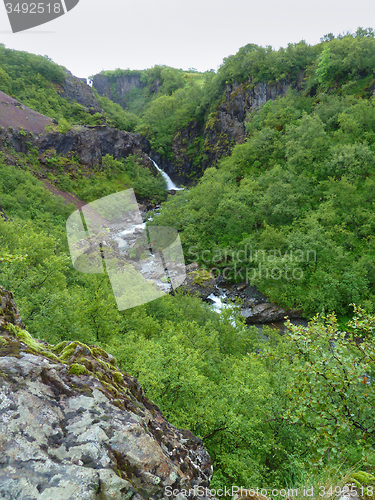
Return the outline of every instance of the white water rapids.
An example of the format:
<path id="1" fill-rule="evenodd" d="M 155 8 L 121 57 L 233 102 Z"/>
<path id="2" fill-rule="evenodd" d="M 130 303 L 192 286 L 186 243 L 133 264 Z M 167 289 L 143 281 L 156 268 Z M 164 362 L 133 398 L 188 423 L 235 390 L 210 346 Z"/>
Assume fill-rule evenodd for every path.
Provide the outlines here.
<path id="1" fill-rule="evenodd" d="M 160 173 L 161 173 L 165 180 L 167 184 L 167 189 L 168 191 L 173 190 L 182 190 L 185 188 L 180 188 L 175 185 L 175 184 L 171 179 L 156 163 L 156 162 L 149 157 L 149 158 Z"/>
<path id="2" fill-rule="evenodd" d="M 136 252 L 138 245 L 144 246 L 145 255 L 141 258 L 136 258 L 136 263 L 133 263 L 145 278 L 152 281 L 165 293 L 170 293 L 171 288 L 168 270 L 159 262 L 160 256 L 154 254 L 147 244 L 145 238 L 147 239 L 145 231 L 146 227 L 146 223 L 142 221 L 140 212 L 137 209 L 134 214 L 130 214 L 129 217 L 116 227 L 111 227 L 109 240 L 113 241 L 117 247 L 118 252 L 122 255 L 125 256 L 132 252 Z M 157 169 L 162 174 L 166 181 L 168 191 L 173 190 L 182 190 L 183 188 L 177 187 L 166 173 L 157 165 L 155 161 L 149 158 Z M 153 220 L 149 216 L 148 221 Z"/>

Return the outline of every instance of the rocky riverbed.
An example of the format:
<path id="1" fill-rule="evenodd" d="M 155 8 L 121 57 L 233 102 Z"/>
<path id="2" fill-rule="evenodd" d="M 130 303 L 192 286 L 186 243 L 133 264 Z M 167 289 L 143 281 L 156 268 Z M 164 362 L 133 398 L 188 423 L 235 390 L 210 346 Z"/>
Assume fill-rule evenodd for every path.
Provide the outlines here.
<path id="1" fill-rule="evenodd" d="M 286 317 L 300 324 L 306 324 L 306 322 L 302 317 L 302 311 L 288 309 L 271 302 L 255 287 L 247 283 L 234 284 L 229 284 L 224 281 L 215 279 L 207 271 L 201 270 L 196 262 L 187 266 L 187 278 L 184 284 L 184 289 L 190 293 L 199 295 L 202 299 L 206 300 L 215 305 L 218 311 L 223 305 L 236 303 L 237 298 L 244 302 L 241 308 L 241 313 L 245 318 L 247 324 L 252 325 L 266 324 L 277 325 L 278 328 L 282 328 Z"/>

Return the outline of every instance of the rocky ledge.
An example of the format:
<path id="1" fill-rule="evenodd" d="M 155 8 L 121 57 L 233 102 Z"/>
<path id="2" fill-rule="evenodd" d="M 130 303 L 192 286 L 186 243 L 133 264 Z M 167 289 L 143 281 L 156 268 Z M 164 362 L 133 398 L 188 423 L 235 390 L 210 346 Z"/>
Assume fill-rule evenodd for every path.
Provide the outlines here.
<path id="1" fill-rule="evenodd" d="M 47 150 L 55 150 L 57 154 L 66 155 L 72 152 L 79 157 L 82 164 L 90 166 L 102 165 L 102 158 L 108 154 L 117 159 L 135 155 L 148 159 L 147 155 L 142 152 L 141 138 L 140 134 L 135 134 L 104 126 L 87 127 L 77 126 L 63 134 L 56 131 L 45 134 L 39 142 L 39 149 L 43 153 Z"/>
<path id="2" fill-rule="evenodd" d="M 52 500 L 166 499 L 170 490 L 190 490 L 197 486 L 208 487 L 212 471 L 210 458 L 199 439 L 190 432 L 177 429 L 166 421 L 159 409 L 145 395 L 136 379 L 119 370 L 113 357 L 98 347 L 85 345 L 78 342 L 63 342 L 55 346 L 36 340 L 25 330 L 11 293 L 0 287 L 0 440 L 1 446 L 0 467 L 0 498 L 4 500 Z"/>
<path id="3" fill-rule="evenodd" d="M 204 300 L 215 291 L 216 285 L 217 280 L 206 270 L 199 267 L 198 263 L 192 263 L 186 266 L 186 279 L 181 287 L 185 293 L 198 296 Z"/>
<path id="4" fill-rule="evenodd" d="M 292 319 L 299 319 L 302 315 L 302 311 L 295 310 L 282 307 L 277 304 L 269 302 L 268 300 L 257 288 L 246 283 L 235 285 L 233 285 L 226 295 L 226 298 L 234 302 L 238 297 L 244 301 L 241 310 L 241 315 L 244 316 L 247 324 L 256 324 L 260 323 L 264 324 L 284 321 L 285 317 Z"/>
<path id="5" fill-rule="evenodd" d="M 301 312 L 284 308 L 274 303 L 264 302 L 266 303 L 257 304 L 251 303 L 247 305 L 247 307 L 242 308 L 241 315 L 245 317 L 247 324 L 261 323 L 262 324 L 272 323 L 284 321 L 286 317 L 290 319 L 297 319 L 301 318 Z"/>

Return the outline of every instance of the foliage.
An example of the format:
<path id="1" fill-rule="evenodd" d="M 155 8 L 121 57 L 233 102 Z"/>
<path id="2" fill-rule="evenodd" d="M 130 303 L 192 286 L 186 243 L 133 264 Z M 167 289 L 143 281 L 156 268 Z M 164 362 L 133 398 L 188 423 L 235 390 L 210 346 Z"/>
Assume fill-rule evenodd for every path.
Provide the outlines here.
<path id="1" fill-rule="evenodd" d="M 65 192 L 72 192 L 82 200 L 89 202 L 125 189 L 133 188 L 137 197 L 141 200 L 146 198 L 156 203 L 165 200 L 166 194 L 166 185 L 163 176 L 147 167 L 143 159 L 133 155 L 117 160 L 110 155 L 103 157 L 101 166 L 97 165 L 87 171 L 87 167 L 81 165 L 77 157 L 66 157 L 56 154 L 56 150 L 48 150 L 43 154 L 46 158 L 46 164 L 47 178 Z M 29 154 L 26 159 L 33 162 L 33 168 L 40 170 L 38 158 Z"/>
<path id="2" fill-rule="evenodd" d="M 72 125 L 82 124 L 87 125 L 99 125 L 103 123 L 101 113 L 92 114 L 80 104 L 70 101 L 63 97 L 66 74 L 65 68 L 57 65 L 45 56 L 40 56 L 5 48 L 4 44 L 0 44 L 0 90 L 14 97 L 27 106 L 43 114 L 59 121 L 59 129 L 63 134 L 70 129 Z M 137 119 L 133 114 L 127 113 L 119 106 L 103 97 L 97 97 L 99 103 L 102 107 L 109 126 L 118 128 L 122 130 L 132 131 L 136 125 Z"/>
<path id="3" fill-rule="evenodd" d="M 112 101 L 104 96 L 99 96 L 94 88 L 95 95 L 98 101 L 103 110 L 109 126 L 113 127 L 130 132 L 134 131 L 135 128 L 138 122 L 138 117 L 132 113 L 126 111 L 118 104 Z"/>
<path id="4" fill-rule="evenodd" d="M 70 131 L 72 127 L 71 126 L 68 121 L 64 118 L 60 118 L 58 121 L 58 130 L 59 132 L 64 134 L 69 131 Z"/>
<path id="5" fill-rule="evenodd" d="M 126 112 L 104 98 L 99 98 L 109 123 L 125 130 L 137 130 L 147 134 L 153 149 L 170 157 L 173 136 L 194 121 L 203 127 L 213 121 L 225 88 L 235 83 L 254 84 L 294 79 L 305 73 L 304 92 L 291 91 L 248 115 L 246 127 L 249 137 L 215 168 L 207 169 L 198 185 L 170 197 L 152 223 L 178 228 L 188 261 L 199 261 L 203 268 L 195 280 L 204 282 L 211 268 L 235 281 L 249 281 L 278 304 L 301 309 L 313 319 L 307 327 L 289 327 L 283 336 L 271 328 L 264 328 L 261 335 L 255 327 L 246 327 L 236 305 L 218 314 L 199 298 L 177 292 L 133 309 L 118 311 L 108 276 L 78 273 L 71 264 L 66 237 L 65 221 L 75 209 L 47 192 L 41 183 L 27 171 L 41 171 L 36 149 L 26 156 L 8 150 L 0 159 L 0 200 L 9 220 L 0 219 L 0 284 L 13 291 L 28 332 L 51 343 L 72 340 L 105 347 L 117 357 L 120 367 L 138 377 L 143 387 L 174 425 L 189 429 L 202 439 L 215 464 L 212 487 L 239 485 L 254 487 L 302 487 L 306 485 L 329 485 L 333 477 L 341 486 L 351 477 L 359 482 L 375 469 L 373 398 L 375 346 L 374 290 L 375 224 L 374 201 L 375 101 L 371 96 L 374 31 L 361 29 L 336 38 L 329 34 L 315 47 L 302 42 L 277 51 L 250 44 L 226 59 L 217 73 L 184 72 L 161 66 L 137 73 L 143 86 L 127 95 Z M 77 159 L 61 157 L 53 150 L 45 152 L 45 171 L 64 188 L 89 201 L 133 186 L 137 196 L 160 203 L 165 197 L 165 182 L 134 156 L 119 160 L 107 155 L 96 171 L 83 171 Z M 79 105 L 67 106 L 58 91 L 64 75 L 50 60 L 1 48 L 0 87 L 58 120 L 61 131 L 81 120 L 99 125 L 101 116 L 86 116 Z M 118 77 L 136 75 L 128 70 L 117 70 L 109 76 L 113 87 Z M 71 370 L 80 373 L 85 369 L 77 362 Z M 62 356 L 70 355 L 66 345 Z"/>
<path id="6" fill-rule="evenodd" d="M 70 181 L 68 188 L 72 190 L 81 198 L 88 202 L 131 187 L 139 200 L 148 199 L 156 203 L 165 200 L 166 192 L 166 184 L 164 179 L 159 172 L 155 177 L 149 168 L 145 167 L 142 160 L 134 155 L 130 155 L 124 159 L 116 160 L 110 155 L 106 155 L 102 160 L 102 169 L 93 172 L 89 179 L 85 177 Z"/>
<path id="7" fill-rule="evenodd" d="M 62 87 L 65 81 L 65 70 L 45 57 L 8 49 L 2 44 L 0 48 L 0 90 L 18 99 L 24 104 L 37 111 L 54 119 L 62 119 L 74 124 L 79 123 L 90 123 L 91 119 L 91 115 L 85 111 L 83 107 L 77 103 L 70 103 L 61 96 L 62 91 Z"/>
<path id="8" fill-rule="evenodd" d="M 321 310 L 347 314 L 349 302 L 355 301 L 373 310 L 375 276 L 370 263 L 375 250 L 373 237 L 375 218 L 372 196 L 374 185 L 374 99 L 367 100 L 321 93 L 314 99 L 291 92 L 284 97 L 269 102 L 251 116 L 248 123 L 249 138 L 245 143 L 235 147 L 231 156 L 221 161 L 218 169 L 207 169 L 198 185 L 187 192 L 179 193 L 166 204 L 154 224 L 171 225 L 179 230 L 187 259 L 209 267 L 219 268 L 219 272 L 236 281 L 248 281 L 256 285 L 272 300 L 292 308 L 301 308 L 307 316 Z"/>
<path id="9" fill-rule="evenodd" d="M 368 90 L 373 80 L 374 54 L 375 39 L 373 30 L 367 29 L 359 28 L 354 34 L 348 33 L 346 35 L 324 41 L 319 45 L 323 50 L 321 54 L 307 69 L 307 89 L 320 85 L 322 89 L 332 88 L 343 94 L 352 94 L 369 95 Z M 361 89 L 360 81 L 364 84 Z"/>
<path id="10" fill-rule="evenodd" d="M 351 455 L 368 460 L 368 464 L 373 466 L 373 440 L 375 432 L 373 414 L 374 396 L 370 386 L 374 373 L 374 342 L 375 318 L 366 314 L 361 308 L 355 307 L 355 317 L 348 325 L 347 331 L 340 331 L 334 314 L 327 317 L 316 316 L 309 325 L 308 329 L 301 327 L 291 327 L 288 336 L 294 356 L 291 368 L 292 375 L 288 389 L 291 404 L 286 413 L 285 418 L 311 428 L 310 444 L 315 456 L 311 457 L 312 463 L 322 465 L 326 455 L 337 455 L 341 461 Z"/>
<path id="11" fill-rule="evenodd" d="M 110 79 L 113 100 L 117 101 L 128 111 L 136 114 L 140 119 L 137 125 L 137 130 L 148 137 L 154 151 L 176 161 L 172 151 L 172 138 L 191 123 L 198 122 L 202 131 L 209 126 L 211 117 L 226 98 L 223 91 L 231 91 L 234 85 L 243 84 L 247 90 L 260 83 L 274 84 L 279 83 L 295 84 L 298 80 L 306 93 L 313 95 L 318 91 L 335 90 L 338 94 L 369 96 L 373 81 L 374 53 L 375 42 L 373 30 L 359 28 L 354 34 L 348 33 L 336 38 L 331 34 L 324 36 L 319 44 L 312 46 L 303 41 L 275 50 L 269 46 L 265 47 L 249 44 L 243 47 L 235 54 L 224 59 L 216 74 L 212 71 L 201 74 L 194 72 L 187 72 L 164 66 L 157 66 L 143 71 L 117 70 L 103 73 Z M 139 78 L 140 88 L 133 88 L 125 96 L 122 102 L 118 101 L 117 80 L 123 77 Z M 198 157 L 198 165 L 204 161 L 202 150 L 198 149 L 191 155 L 192 161 Z M 296 101 L 290 110 L 283 109 L 283 113 L 295 113 Z M 282 123 L 288 117 L 280 118 Z M 196 172 L 201 170 L 197 164 Z"/>
<path id="12" fill-rule="evenodd" d="M 7 263 L 9 264 L 18 260 L 22 260 L 26 258 L 27 257 L 27 253 L 25 256 L 15 256 L 8 253 L 7 253 L 0 255 L 0 262 Z"/>
<path id="13" fill-rule="evenodd" d="M 136 129 L 139 132 L 148 136 L 151 146 L 157 153 L 163 156 L 171 157 L 171 151 L 173 135 L 180 129 L 188 125 L 189 121 L 199 118 L 199 103 L 201 95 L 201 88 L 194 83 L 186 89 L 179 89 L 170 96 L 161 96 L 154 100 L 152 102 L 142 117 Z"/>
<path id="14" fill-rule="evenodd" d="M 224 63 L 219 69 L 219 74 L 227 83 L 240 82 L 250 79 L 253 84 L 260 82 L 275 82 L 279 80 L 285 80 L 296 79 L 299 72 L 305 70 L 315 59 L 320 50 L 319 46 L 310 46 L 303 40 L 296 44 L 288 44 L 287 48 L 280 48 L 277 52 L 270 46 L 264 47 L 260 47 L 254 44 L 249 44 L 241 48 L 235 55 L 224 58 Z"/>

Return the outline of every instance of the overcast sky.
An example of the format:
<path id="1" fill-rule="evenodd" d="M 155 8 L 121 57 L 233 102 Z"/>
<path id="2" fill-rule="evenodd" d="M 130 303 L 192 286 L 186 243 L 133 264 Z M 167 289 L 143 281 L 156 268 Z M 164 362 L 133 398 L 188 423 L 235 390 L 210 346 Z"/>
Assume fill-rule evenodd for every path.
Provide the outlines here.
<path id="1" fill-rule="evenodd" d="M 305 39 L 310 44 L 316 44 L 324 34 L 331 32 L 335 35 L 348 31 L 355 31 L 358 26 L 375 28 L 375 1 L 369 0 L 178 0 L 80 0 L 78 5 L 65 15 L 49 23 L 25 32 L 12 34 L 3 1 L 0 6 L 0 42 L 11 48 L 48 56 L 80 77 L 87 77 L 102 70 L 119 68 L 142 69 L 160 64 L 186 69 L 193 67 L 201 71 L 218 68 L 224 57 L 235 53 L 240 47 L 250 43 L 277 48 Z"/>

